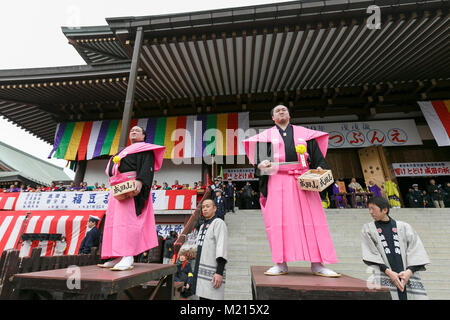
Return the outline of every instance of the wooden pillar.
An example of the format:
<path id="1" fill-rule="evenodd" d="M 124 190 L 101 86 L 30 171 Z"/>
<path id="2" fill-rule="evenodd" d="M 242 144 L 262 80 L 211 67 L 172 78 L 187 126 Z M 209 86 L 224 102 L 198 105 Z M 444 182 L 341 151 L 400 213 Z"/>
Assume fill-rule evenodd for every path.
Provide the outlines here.
<path id="1" fill-rule="evenodd" d="M 75 186 L 79 186 L 80 183 L 84 181 L 85 174 L 87 166 L 87 160 L 80 160 L 82 161 L 78 161 L 78 163 L 74 179 L 74 184 Z"/>
<path id="2" fill-rule="evenodd" d="M 126 147 L 129 132 L 128 132 L 130 124 L 133 111 L 134 100 L 137 77 L 139 63 L 140 53 L 141 48 L 143 39 L 143 27 L 138 27 L 137 29 L 132 59 L 129 77 L 126 96 L 123 114 L 122 121 L 121 132 L 119 140 L 119 150 L 120 150 Z"/>

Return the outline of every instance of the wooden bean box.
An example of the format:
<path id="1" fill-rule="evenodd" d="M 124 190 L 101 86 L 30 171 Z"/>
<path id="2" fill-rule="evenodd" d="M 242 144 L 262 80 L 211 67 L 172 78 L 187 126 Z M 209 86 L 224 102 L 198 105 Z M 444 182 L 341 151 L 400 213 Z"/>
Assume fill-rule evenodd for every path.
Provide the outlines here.
<path id="1" fill-rule="evenodd" d="M 333 183 L 334 179 L 331 170 L 324 170 L 310 169 L 310 170 L 301 175 L 298 179 L 299 185 L 302 190 L 312 191 L 316 191 L 321 192 Z"/>

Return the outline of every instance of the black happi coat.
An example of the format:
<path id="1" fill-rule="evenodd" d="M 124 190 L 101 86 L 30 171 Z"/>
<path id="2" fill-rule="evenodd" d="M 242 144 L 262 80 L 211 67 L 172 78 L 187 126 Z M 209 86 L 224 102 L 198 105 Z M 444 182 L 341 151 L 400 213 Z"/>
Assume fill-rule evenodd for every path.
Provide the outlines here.
<path id="1" fill-rule="evenodd" d="M 136 180 L 139 180 L 143 183 L 142 188 L 140 193 L 134 197 L 135 207 L 137 217 L 141 214 L 146 202 L 149 198 L 151 191 L 151 187 L 153 182 L 154 172 L 154 168 L 155 160 L 154 153 L 151 149 L 150 151 L 148 151 L 130 154 L 125 157 L 121 159 L 119 167 L 119 172 L 122 173 L 134 171 L 137 173 Z M 110 165 L 108 174 L 111 178 L 112 174 L 113 165 Z"/>

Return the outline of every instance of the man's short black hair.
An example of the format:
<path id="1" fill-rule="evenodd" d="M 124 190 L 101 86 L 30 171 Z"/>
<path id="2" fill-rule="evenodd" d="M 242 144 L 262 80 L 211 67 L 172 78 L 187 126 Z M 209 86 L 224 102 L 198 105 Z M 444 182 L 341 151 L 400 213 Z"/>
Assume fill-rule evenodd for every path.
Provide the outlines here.
<path id="1" fill-rule="evenodd" d="M 212 201 L 213 206 L 216 207 L 216 204 L 214 200 L 212 199 L 204 199 L 201 203 L 202 206 L 204 202 L 207 201 Z"/>
<path id="2" fill-rule="evenodd" d="M 382 197 L 373 197 L 368 200 L 367 204 L 373 204 L 380 208 L 380 210 L 387 209 L 387 214 L 389 214 L 390 205 L 389 204 L 388 200 Z"/>

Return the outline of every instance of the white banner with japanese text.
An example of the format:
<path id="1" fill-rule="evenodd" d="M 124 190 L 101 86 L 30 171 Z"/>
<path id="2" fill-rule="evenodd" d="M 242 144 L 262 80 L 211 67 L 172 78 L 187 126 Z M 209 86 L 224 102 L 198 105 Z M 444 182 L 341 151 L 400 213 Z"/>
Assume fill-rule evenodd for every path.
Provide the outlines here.
<path id="1" fill-rule="evenodd" d="M 372 121 L 362 122 L 335 123 L 313 124 L 302 124 L 304 127 L 329 133 L 329 148 L 340 148 L 367 147 L 375 145 L 388 146 L 419 145 L 423 144 L 415 123 L 414 119 L 406 119 L 404 120 Z"/>
<path id="2" fill-rule="evenodd" d="M 234 181 L 247 181 L 256 180 L 258 179 L 254 176 L 255 170 L 254 172 L 254 168 L 238 168 L 234 169 L 223 169 L 223 178 L 225 182 L 228 178 L 230 178 Z"/>
<path id="3" fill-rule="evenodd" d="M 431 176 L 450 176 L 450 162 L 425 162 L 421 163 L 391 163 L 396 176 L 399 177 L 408 177 Z"/>
<path id="4" fill-rule="evenodd" d="M 89 191 L 87 192 L 24 192 L 19 194 L 15 206 L 15 210 L 31 210 L 35 211 L 44 210 L 107 210 L 109 191 Z M 154 210 L 188 210 L 196 208 L 196 202 L 197 194 L 196 190 L 152 190 L 152 200 Z"/>

